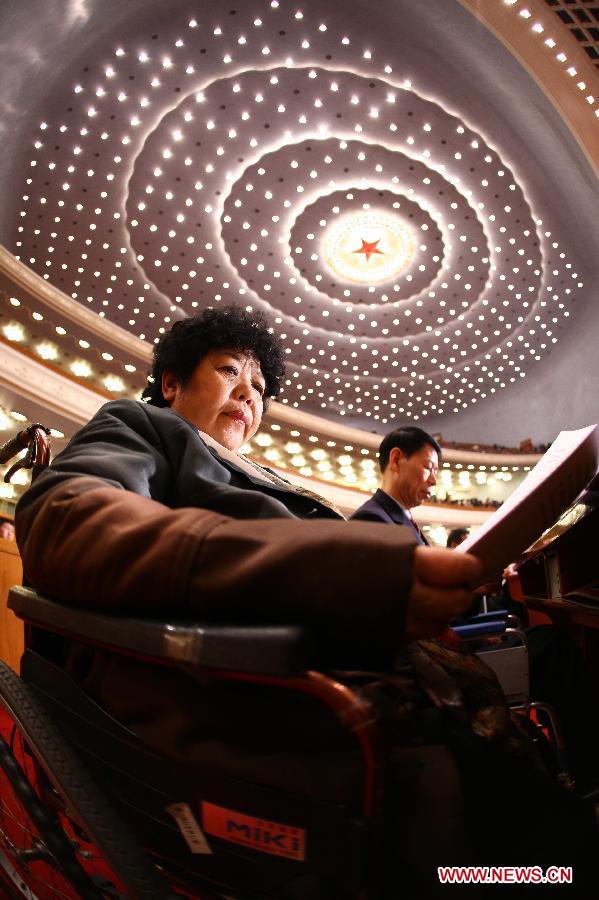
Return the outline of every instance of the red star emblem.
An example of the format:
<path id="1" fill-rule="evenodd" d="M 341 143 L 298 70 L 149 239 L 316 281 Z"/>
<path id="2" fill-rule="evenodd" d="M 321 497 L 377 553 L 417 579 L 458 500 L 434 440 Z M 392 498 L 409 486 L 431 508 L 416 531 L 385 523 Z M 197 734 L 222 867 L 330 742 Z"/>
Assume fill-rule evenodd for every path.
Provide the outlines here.
<path id="1" fill-rule="evenodd" d="M 356 253 L 363 253 L 366 258 L 367 263 L 372 255 L 377 254 L 384 255 L 384 252 L 378 249 L 377 244 L 381 241 L 379 239 L 373 242 L 368 242 L 361 238 L 362 242 L 362 247 L 355 250 L 351 252 Z"/>

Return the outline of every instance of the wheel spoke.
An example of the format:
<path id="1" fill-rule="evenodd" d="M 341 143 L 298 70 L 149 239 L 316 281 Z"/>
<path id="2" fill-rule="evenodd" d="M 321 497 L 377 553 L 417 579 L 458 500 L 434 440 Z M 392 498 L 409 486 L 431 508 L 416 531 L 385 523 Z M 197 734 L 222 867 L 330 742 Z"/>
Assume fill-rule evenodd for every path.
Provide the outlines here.
<path id="1" fill-rule="evenodd" d="M 79 865 L 77 854 L 85 861 L 86 868 L 93 860 L 93 853 L 88 850 L 80 851 L 80 845 L 65 829 L 68 820 L 45 806 L 38 795 L 35 767 L 20 734 L 13 728 L 10 745 L 0 737 L 0 848 L 3 852 L 3 869 L 24 897 L 44 900 L 76 900 L 82 896 L 81 889 L 85 889 L 85 897 L 101 899 L 107 895 L 100 891 Z M 77 890 L 68 883 L 74 877 Z"/>
<path id="2" fill-rule="evenodd" d="M 13 868 L 39 900 L 125 900 L 126 896 L 134 895 L 142 900 L 154 900 L 169 893 L 168 883 L 146 855 L 143 848 L 107 799 L 96 786 L 75 750 L 62 735 L 35 691 L 0 661 L 0 857 L 7 857 Z M 8 884 L 6 873 L 0 870 L 0 880 Z M 29 897 L 22 889 L 18 897 Z"/>

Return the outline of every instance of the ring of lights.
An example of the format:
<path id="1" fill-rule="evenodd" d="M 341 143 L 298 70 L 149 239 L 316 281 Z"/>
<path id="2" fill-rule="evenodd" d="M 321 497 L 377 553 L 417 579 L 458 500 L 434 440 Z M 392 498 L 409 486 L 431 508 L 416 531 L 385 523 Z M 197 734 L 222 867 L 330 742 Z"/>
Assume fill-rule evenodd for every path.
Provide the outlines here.
<path id="1" fill-rule="evenodd" d="M 306 321 L 318 328 L 328 328 L 325 319 L 343 304 L 343 318 L 336 317 L 335 330 L 354 330 L 359 336 L 372 337 L 360 323 L 359 313 L 400 298 L 403 306 L 411 300 L 410 308 L 415 309 L 415 303 L 438 274 L 443 249 L 442 234 L 430 215 L 413 201 L 382 188 L 356 190 L 346 186 L 340 191 L 328 185 L 318 193 L 312 193 L 291 212 L 285 209 L 286 198 L 282 199 L 281 207 L 287 221 L 281 227 L 283 243 L 277 237 L 266 246 L 267 229 L 260 226 L 260 212 L 250 211 L 247 221 L 250 227 L 240 233 L 232 213 L 239 199 L 237 191 L 233 190 L 226 202 L 222 237 L 232 263 L 255 293 L 266 298 L 273 285 L 284 275 L 286 289 L 291 291 L 293 304 L 300 305 Z M 426 247 L 438 245 L 438 253 L 424 263 L 421 258 L 414 257 L 398 278 L 391 282 L 364 284 L 357 288 L 346 280 L 340 283 L 338 275 L 331 281 L 331 269 L 326 260 L 326 247 L 332 231 L 350 215 L 358 217 L 368 211 L 398 219 L 401 212 L 408 227 L 428 231 Z M 332 159 L 339 146 L 338 140 L 309 141 L 283 149 L 275 156 L 288 170 L 304 150 L 310 150 L 313 164 Z M 381 327 L 389 327 L 392 316 L 391 306 L 379 311 L 387 320 Z M 363 145 L 343 144 L 357 156 L 362 155 Z M 267 253 L 257 254 L 256 234 L 261 237 Z M 262 161 L 275 171 L 271 155 Z M 252 167 L 251 175 L 265 168 L 259 165 Z M 280 220 L 279 208 L 274 215 Z M 291 185 L 292 191 L 301 185 Z"/>
<path id="2" fill-rule="evenodd" d="M 299 213 L 290 230 L 290 254 L 297 269 L 313 288 L 322 292 L 322 280 L 326 284 L 328 297 L 362 309 L 365 303 L 379 306 L 398 298 L 403 304 L 422 293 L 439 271 L 443 251 L 442 234 L 428 213 L 415 202 L 388 190 L 371 188 L 347 189 L 322 194 Z M 367 258 L 363 252 L 359 261 L 364 275 L 345 271 L 329 257 L 335 252 L 337 241 L 347 235 L 349 242 L 346 249 L 351 253 L 359 253 L 365 239 L 371 238 L 376 250 L 389 251 L 387 231 L 394 231 L 399 224 L 408 234 L 400 244 L 398 258 L 390 261 L 390 267 L 379 276 L 376 268 L 372 280 L 368 279 L 369 268 L 376 257 Z M 437 251 L 424 265 L 417 256 L 417 251 L 424 252 L 423 248 L 436 247 Z M 424 230 L 429 231 L 425 243 L 415 247 L 417 232 Z M 309 273 L 300 255 L 305 251 L 315 265 Z M 381 220 L 382 228 L 377 232 L 375 219 Z M 331 282 L 331 273 L 338 277 Z M 351 287 L 358 282 L 362 288 Z"/>
<path id="3" fill-rule="evenodd" d="M 116 319 L 128 317 L 129 327 L 154 340 L 174 318 L 215 302 L 236 302 L 268 309 L 287 342 L 289 378 L 280 399 L 303 408 L 386 421 L 460 409 L 524 375 L 528 366 L 554 340 L 553 329 L 571 293 L 557 243 L 540 230 L 517 178 L 481 135 L 457 117 L 396 79 L 388 65 L 378 73 L 370 49 L 357 61 L 352 46 L 362 37 L 348 33 L 348 22 L 327 25 L 272 2 L 237 12 L 228 33 L 235 38 L 235 56 L 227 50 L 208 79 L 197 76 L 194 66 L 163 57 L 160 76 L 148 81 L 162 99 L 157 105 L 142 94 L 132 116 L 126 90 L 116 95 L 124 111 L 117 155 L 99 99 L 92 107 L 85 96 L 86 124 L 70 153 L 55 154 L 46 139 L 36 141 L 36 168 L 31 169 L 18 245 L 26 262 L 33 243 L 54 241 L 51 231 L 64 213 L 69 168 L 47 186 L 46 167 L 76 160 L 93 131 L 95 197 L 73 198 L 73 223 L 80 207 L 96 215 L 88 231 L 72 227 L 70 252 L 85 259 L 101 252 L 101 261 L 59 275 L 67 291 L 78 300 L 100 301 Z M 219 53 L 227 33 L 219 5 L 206 4 L 201 25 L 189 22 L 188 47 Z M 302 58 L 289 59 L 275 47 L 283 17 L 288 30 L 298 23 L 316 39 L 301 38 Z M 147 72 L 149 54 L 119 48 L 131 73 Z M 342 35 L 334 60 L 327 64 L 325 33 L 335 27 Z M 36 193 L 43 197 L 47 221 L 26 215 Z M 53 277 L 51 254 L 44 261 L 35 255 L 31 264 Z M 333 257 L 341 244 L 345 263 Z M 105 71 L 109 81 L 117 76 L 112 66 Z M 263 37 L 272 18 L 268 46 Z M 356 269 L 352 255 L 362 254 Z M 78 93 L 91 91 L 91 80 Z"/>

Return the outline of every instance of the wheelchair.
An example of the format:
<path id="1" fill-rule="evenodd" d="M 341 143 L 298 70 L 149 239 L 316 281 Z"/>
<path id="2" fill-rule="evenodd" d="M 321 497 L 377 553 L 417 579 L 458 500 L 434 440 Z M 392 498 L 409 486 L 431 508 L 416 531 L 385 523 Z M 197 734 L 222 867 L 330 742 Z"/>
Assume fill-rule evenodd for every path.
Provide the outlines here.
<path id="1" fill-rule="evenodd" d="M 7 605 L 25 623 L 26 643 L 19 676 L 0 663 L 0 881 L 7 899 L 155 900 L 185 897 L 200 900 L 378 900 L 385 895 L 385 858 L 389 821 L 383 802 L 385 781 L 392 773 L 392 750 L 370 702 L 351 677 L 334 675 L 339 662 L 320 646 L 308 628 L 286 625 L 225 625 L 139 619 L 67 607 L 26 587 L 13 587 Z M 273 749 L 259 733 L 225 738 L 207 731 L 199 737 L 199 758 L 192 763 L 176 762 L 143 741 L 95 702 L 65 670 L 65 649 L 73 643 L 179 673 L 214 707 L 226 698 L 229 709 L 252 711 L 259 705 L 259 727 L 285 710 L 297 711 L 301 722 L 324 725 L 325 740 L 306 752 L 287 737 Z M 48 463 L 43 441 L 34 426 L 10 444 L 30 448 L 24 463 L 35 469 Z"/>
<path id="2" fill-rule="evenodd" d="M 150 898 L 185 897 L 204 898 L 345 900 L 376 897 L 384 765 L 381 737 L 368 704 L 347 686 L 316 670 L 316 650 L 307 630 L 293 626 L 245 627 L 155 622 L 70 609 L 27 588 L 15 587 L 10 592 L 9 607 L 27 623 L 27 648 L 22 658 L 20 679 L 3 664 L 0 669 L 0 704 L 11 722 L 10 733 L 0 739 L 1 800 L 0 825 L 0 874 L 15 897 Z M 300 765 L 292 748 L 273 756 L 266 772 L 260 748 L 243 745 L 212 747 L 207 735 L 206 767 L 174 766 L 101 709 L 52 658 L 62 638 L 71 639 L 183 672 L 206 691 L 232 688 L 242 705 L 257 691 L 285 704 L 292 691 L 318 718 L 323 708 L 340 734 L 335 753 L 320 752 Z"/>
<path id="3" fill-rule="evenodd" d="M 201 900 L 363 900 L 378 897 L 385 760 L 381 735 L 369 703 L 325 671 L 328 662 L 304 627 L 201 624 L 142 620 L 73 609 L 24 587 L 13 587 L 7 605 L 25 624 L 25 648 L 19 676 L 0 662 L 0 881 L 7 897 L 40 900 L 56 897 L 123 900 L 186 897 Z M 252 738 L 221 740 L 210 734 L 203 736 L 200 764 L 177 764 L 150 747 L 96 704 L 64 669 L 65 649 L 69 640 L 177 672 L 196 683 L 202 696 L 247 711 L 258 701 L 268 716 L 295 704 L 306 720 L 324 721 L 334 748 L 320 746 L 307 757 L 290 744 L 269 755 L 259 734 Z M 0 463 L 26 449 L 7 474 L 7 480 L 22 466 L 37 472 L 50 463 L 48 429 L 35 423 L 0 448 Z"/>

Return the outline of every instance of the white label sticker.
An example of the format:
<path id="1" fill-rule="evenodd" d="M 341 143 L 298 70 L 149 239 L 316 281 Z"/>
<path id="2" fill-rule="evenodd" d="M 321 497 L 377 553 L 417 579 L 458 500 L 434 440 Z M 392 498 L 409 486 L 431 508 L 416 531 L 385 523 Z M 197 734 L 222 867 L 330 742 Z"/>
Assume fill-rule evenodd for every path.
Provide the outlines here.
<path id="1" fill-rule="evenodd" d="M 165 809 L 175 820 L 179 828 L 181 833 L 192 853 L 197 854 L 212 854 L 212 851 L 200 826 L 187 803 L 175 803 Z"/>

